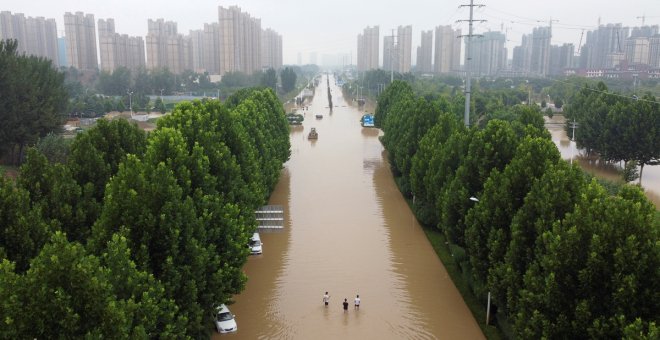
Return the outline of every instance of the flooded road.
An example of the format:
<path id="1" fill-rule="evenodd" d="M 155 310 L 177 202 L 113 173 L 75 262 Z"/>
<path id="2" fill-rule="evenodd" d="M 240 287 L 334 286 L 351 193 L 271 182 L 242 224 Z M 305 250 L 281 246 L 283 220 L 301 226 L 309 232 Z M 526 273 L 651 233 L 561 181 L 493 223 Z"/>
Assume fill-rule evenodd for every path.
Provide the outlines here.
<path id="1" fill-rule="evenodd" d="M 565 121 L 563 116 L 559 115 L 555 115 L 552 119 L 545 117 L 546 127 L 551 134 L 553 142 L 557 145 L 563 159 L 569 160 L 572 158 L 580 164 L 581 168 L 591 174 L 614 181 L 622 181 L 622 177 L 620 173 L 620 169 L 623 165 L 619 166 L 609 163 L 604 163 L 588 159 L 584 154 L 582 150 L 577 149 L 575 143 L 569 139 L 564 128 Z M 650 166 L 648 165 L 644 167 L 642 178 L 642 186 L 646 192 L 646 196 L 655 204 L 656 209 L 660 209 L 660 165 Z M 638 181 L 631 182 L 635 184 L 639 182 Z"/>
<path id="2" fill-rule="evenodd" d="M 306 113 L 303 126 L 291 129 L 292 155 L 268 204 L 281 204 L 285 209 L 285 229 L 278 232 L 261 232 L 263 255 L 251 256 L 244 269 L 249 278 L 246 288 L 230 308 L 236 316 L 238 333 L 225 335 L 214 334 L 214 338 L 267 339 L 484 339 L 480 329 L 395 185 L 382 147 L 378 139 L 379 130 L 362 128 L 358 122 L 363 112 L 346 104 L 331 76 L 330 81 L 335 109 L 329 114 L 325 75 L 316 91 L 315 99 Z M 315 127 L 319 136 L 317 142 L 306 139 L 311 127 Z M 357 293 L 361 297 L 361 307 L 356 311 L 352 303 Z M 330 302 L 328 307 L 323 306 L 322 299 L 324 291 L 329 291 Z M 344 298 L 348 299 L 349 309 L 345 313 L 341 307 Z M 314 114 L 323 114 L 323 119 L 315 119 Z"/>

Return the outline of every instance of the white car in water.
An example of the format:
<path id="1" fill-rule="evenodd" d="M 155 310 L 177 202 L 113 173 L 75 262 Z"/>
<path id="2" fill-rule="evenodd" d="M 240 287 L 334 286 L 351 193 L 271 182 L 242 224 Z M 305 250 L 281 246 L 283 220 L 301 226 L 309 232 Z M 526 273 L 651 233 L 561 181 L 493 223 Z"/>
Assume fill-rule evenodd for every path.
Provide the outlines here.
<path id="1" fill-rule="evenodd" d="M 249 241 L 249 246 L 251 253 L 251 254 L 255 255 L 262 254 L 263 250 L 263 245 L 261 241 L 259 233 L 255 232 L 252 236 Z"/>
<path id="2" fill-rule="evenodd" d="M 217 312 L 215 318 L 215 322 L 216 328 L 219 333 L 223 333 L 236 332 L 237 330 L 237 324 L 235 320 L 234 316 L 225 304 L 221 304 L 217 309 Z"/>

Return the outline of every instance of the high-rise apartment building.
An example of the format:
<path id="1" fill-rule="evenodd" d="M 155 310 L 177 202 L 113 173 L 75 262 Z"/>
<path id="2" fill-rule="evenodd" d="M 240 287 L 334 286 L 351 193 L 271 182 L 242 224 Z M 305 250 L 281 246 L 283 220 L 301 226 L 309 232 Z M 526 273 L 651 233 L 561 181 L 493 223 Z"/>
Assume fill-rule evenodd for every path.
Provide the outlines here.
<path id="1" fill-rule="evenodd" d="M 373 27 L 366 27 L 363 32 L 364 33 L 358 35 L 357 58 L 358 58 L 357 65 L 358 72 L 364 72 L 370 70 L 378 69 L 379 59 L 379 42 L 380 38 L 379 31 L 379 26 L 375 26 Z"/>
<path id="2" fill-rule="evenodd" d="M 550 59 L 551 33 L 551 27 L 538 27 L 533 29 L 532 36 L 532 47 L 530 65 L 530 73 L 543 76 L 549 75 Z"/>
<path id="3" fill-rule="evenodd" d="M 160 19 L 154 20 L 148 19 L 148 33 L 146 37 L 147 68 L 151 69 L 166 68 L 171 72 L 176 74 L 180 73 L 189 67 L 186 47 L 188 45 L 184 38 L 177 32 L 177 23 Z"/>
<path id="4" fill-rule="evenodd" d="M 28 41 L 27 34 L 26 19 L 23 13 L 17 13 L 13 14 L 8 11 L 2 11 L 0 14 L 0 36 L 3 40 L 10 39 L 17 40 L 18 44 L 17 51 L 20 55 L 28 52 Z"/>
<path id="5" fill-rule="evenodd" d="M 201 54 L 202 60 L 201 68 L 210 74 L 221 74 L 221 67 L 220 63 L 221 57 L 220 25 L 217 23 L 204 24 L 203 31 L 203 40 L 198 52 L 193 51 L 193 55 Z M 196 45 L 193 38 L 192 48 L 195 49 Z"/>
<path id="6" fill-rule="evenodd" d="M 385 36 L 383 42 L 383 69 L 387 71 L 392 71 L 392 70 L 396 71 L 394 68 L 394 62 L 397 58 L 394 41 L 395 36 Z"/>
<path id="7" fill-rule="evenodd" d="M 218 22 L 204 24 L 203 29 L 192 31 L 183 39 L 184 51 L 182 56 L 187 68 L 200 72 L 207 72 L 214 75 L 220 75 L 230 72 L 254 73 L 270 67 L 277 69 L 282 68 L 282 36 L 270 29 L 263 30 L 259 19 L 253 18 L 247 13 L 241 11 L 239 7 L 233 6 L 228 8 L 218 7 Z"/>
<path id="8" fill-rule="evenodd" d="M 262 58 L 261 65 L 262 68 L 272 68 L 276 70 L 282 68 L 283 61 L 282 58 L 282 37 L 278 33 L 271 29 L 262 30 L 261 41 L 262 45 L 261 50 L 261 54 Z M 317 62 L 311 60 L 311 62 L 315 64 Z M 316 54 L 314 53 L 313 55 L 316 60 Z"/>
<path id="9" fill-rule="evenodd" d="M 434 73 L 446 73 L 460 70 L 461 39 L 461 30 L 453 30 L 451 26 L 437 26 L 435 29 L 435 44 L 434 67 Z"/>
<path id="10" fill-rule="evenodd" d="M 69 65 L 80 70 L 94 70 L 98 69 L 97 49 L 96 40 L 96 32 L 94 15 L 81 12 L 77 12 L 74 14 L 68 12 L 64 14 L 65 33 L 67 44 L 67 54 Z"/>
<path id="11" fill-rule="evenodd" d="M 581 49 L 581 67 L 589 69 L 595 69 L 612 67 L 612 63 L 621 59 L 621 55 L 623 55 L 625 40 L 628 36 L 629 28 L 621 26 L 623 24 L 608 24 L 599 26 L 597 30 L 587 32 L 586 41 L 584 45 Z"/>
<path id="12" fill-rule="evenodd" d="M 60 37 L 58 38 L 57 39 L 58 49 L 58 53 L 59 65 L 57 66 L 64 67 L 68 67 L 71 65 L 68 63 L 66 43 L 66 38 L 64 37 Z"/>
<path id="13" fill-rule="evenodd" d="M 630 33 L 630 38 L 645 37 L 649 38 L 660 33 L 660 26 L 656 25 L 651 26 L 633 27 Z"/>
<path id="14" fill-rule="evenodd" d="M 528 74 L 540 76 L 547 76 L 550 72 L 550 58 L 551 50 L 550 46 L 551 36 L 551 27 L 538 27 L 533 29 L 533 32 L 522 36 L 522 44 L 514 48 L 513 52 L 512 67 L 512 71 L 521 74 Z"/>
<path id="15" fill-rule="evenodd" d="M 145 53 L 144 40 L 140 37 L 130 37 L 125 34 L 123 35 L 116 33 L 115 28 L 114 19 L 106 19 L 108 20 L 98 19 L 98 30 L 100 57 L 101 61 L 100 67 L 102 71 L 111 72 L 120 67 L 124 67 L 132 70 L 136 70 L 141 67 L 145 67 Z"/>
<path id="16" fill-rule="evenodd" d="M 513 50 L 512 61 L 512 70 L 517 73 L 522 74 L 529 74 L 531 69 L 532 40 L 533 39 L 531 34 L 526 34 L 522 36 L 522 41 L 520 46 L 516 46 Z"/>
<path id="17" fill-rule="evenodd" d="M 565 69 L 574 67 L 574 45 L 566 43 L 560 46 L 555 45 L 551 46 L 550 62 L 549 75 L 562 75 Z"/>
<path id="18" fill-rule="evenodd" d="M 204 61 L 204 36 L 205 38 L 204 30 L 191 30 L 186 38 L 188 40 L 190 65 L 191 70 L 198 73 L 202 73 L 206 72 Z M 209 73 L 212 74 L 217 74 L 215 73 Z"/>
<path id="19" fill-rule="evenodd" d="M 433 71 L 432 67 L 433 37 L 433 33 L 432 29 L 427 31 L 421 31 L 421 43 L 417 50 L 417 64 L 416 62 L 417 71 L 423 73 L 430 73 Z"/>
<path id="20" fill-rule="evenodd" d="M 660 28 L 657 24 L 652 26 L 633 27 L 630 36 L 626 39 L 624 51 L 625 57 L 629 64 L 641 64 L 648 65 L 652 67 L 660 67 L 658 64 L 658 59 L 660 59 L 660 52 L 657 46 L 660 35 Z"/>
<path id="21" fill-rule="evenodd" d="M 629 38 L 625 40 L 625 58 L 629 64 L 639 64 L 648 65 L 650 60 L 650 42 L 648 37 L 638 36 L 639 37 Z"/>
<path id="22" fill-rule="evenodd" d="M 476 76 L 494 76 L 506 68 L 507 52 L 505 47 L 506 39 L 503 33 L 499 32 L 486 32 L 480 37 L 472 38 L 471 44 L 472 48 L 471 52 L 472 62 L 470 63 L 472 74 Z"/>
<path id="23" fill-rule="evenodd" d="M 660 68 L 660 34 L 657 34 L 649 38 L 649 63 L 650 67 L 655 68 Z"/>
<path id="24" fill-rule="evenodd" d="M 401 73 L 405 73 L 410 72 L 411 67 L 412 47 L 412 25 L 406 26 L 399 26 L 397 30 L 396 53 L 397 51 L 396 69 Z"/>
<path id="25" fill-rule="evenodd" d="M 226 8 L 219 6 L 218 10 L 218 14 L 220 30 L 220 73 L 236 71 L 244 72 L 250 74 L 261 70 L 261 23 L 260 19 L 252 18 L 248 13 L 244 12 L 237 6 L 233 6 Z"/>
<path id="26" fill-rule="evenodd" d="M 55 66 L 59 66 L 59 59 L 57 37 L 57 29 L 55 19 L 46 19 L 43 17 L 26 17 L 21 13 L 12 14 L 11 12 L 5 11 L 0 12 L 0 40 L 15 39 L 18 44 L 17 49 L 18 53 L 43 57 L 52 60 Z"/>

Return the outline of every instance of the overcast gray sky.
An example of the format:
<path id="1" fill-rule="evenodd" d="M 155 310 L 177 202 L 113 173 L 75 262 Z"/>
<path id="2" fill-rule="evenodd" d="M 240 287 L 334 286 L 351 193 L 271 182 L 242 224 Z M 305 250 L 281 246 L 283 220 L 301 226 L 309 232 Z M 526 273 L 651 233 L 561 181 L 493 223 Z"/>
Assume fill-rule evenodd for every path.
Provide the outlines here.
<path id="1" fill-rule="evenodd" d="M 422 30 L 429 30 L 439 25 L 451 25 L 467 33 L 467 23 L 456 23 L 457 20 L 468 19 L 469 8 L 458 8 L 462 4 L 469 4 L 469 0 L 464 1 L 448 0 L 338 0 L 320 1 L 284 0 L 241 0 L 233 1 L 191 0 L 185 1 L 145 0 L 2 0 L 0 10 L 56 19 L 58 28 L 63 36 L 63 13 L 79 11 L 94 14 L 95 19 L 115 18 L 116 32 L 136 36 L 145 36 L 147 29 L 147 20 L 161 18 L 178 23 L 179 32 L 185 34 L 190 30 L 203 28 L 203 24 L 217 21 L 217 7 L 237 5 L 254 17 L 261 18 L 262 28 L 271 28 L 283 36 L 284 64 L 296 64 L 299 51 L 303 56 L 303 62 L 308 63 L 310 52 L 316 52 L 320 63 L 322 54 L 352 53 L 354 64 L 356 60 L 357 35 L 367 26 L 380 25 L 380 47 L 382 55 L 382 36 L 391 34 L 391 29 L 401 25 L 413 25 L 413 64 L 415 51 L 419 43 Z M 550 1 L 526 0 L 475 0 L 475 4 L 484 4 L 482 8 L 475 8 L 475 19 L 482 19 L 488 22 L 475 24 L 475 33 L 502 30 L 508 32 L 509 48 L 520 44 L 522 34 L 530 33 L 534 26 L 545 25 L 553 19 L 553 44 L 570 43 L 578 44 L 583 29 L 588 30 L 597 28 L 599 17 L 601 23 L 621 23 L 628 26 L 641 26 L 641 20 L 636 17 L 646 16 L 646 24 L 656 25 L 660 23 L 660 0 L 633 0 L 610 2 L 606 0 L 554 0 Z"/>

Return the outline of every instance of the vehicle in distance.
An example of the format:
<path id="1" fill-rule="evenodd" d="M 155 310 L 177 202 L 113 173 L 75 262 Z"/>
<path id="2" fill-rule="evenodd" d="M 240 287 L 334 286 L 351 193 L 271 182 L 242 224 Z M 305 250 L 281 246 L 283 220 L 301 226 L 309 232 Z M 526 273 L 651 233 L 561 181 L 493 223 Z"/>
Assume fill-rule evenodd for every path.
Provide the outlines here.
<path id="1" fill-rule="evenodd" d="M 215 318 L 215 322 L 216 328 L 219 333 L 228 333 L 237 331 L 237 324 L 235 320 L 234 316 L 225 304 L 221 304 L 217 309 L 216 317 Z"/>
<path id="2" fill-rule="evenodd" d="M 311 130 L 308 135 L 308 139 L 318 139 L 318 134 L 315 128 L 313 127 L 312 126 Z"/>

